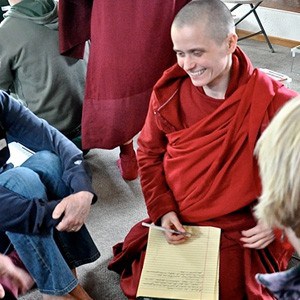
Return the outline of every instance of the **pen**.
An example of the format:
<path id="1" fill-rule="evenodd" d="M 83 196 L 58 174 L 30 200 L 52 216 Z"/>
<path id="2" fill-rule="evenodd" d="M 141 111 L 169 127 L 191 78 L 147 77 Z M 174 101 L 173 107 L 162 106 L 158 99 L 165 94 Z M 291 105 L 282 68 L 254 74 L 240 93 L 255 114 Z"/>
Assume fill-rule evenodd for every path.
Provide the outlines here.
<path id="1" fill-rule="evenodd" d="M 188 232 L 184 232 L 176 230 L 170 229 L 160 226 L 158 226 L 156 225 L 143 222 L 142 221 L 142 226 L 143 226 L 156 229 L 166 232 L 174 233 L 176 234 L 190 237 L 192 234 Z"/>

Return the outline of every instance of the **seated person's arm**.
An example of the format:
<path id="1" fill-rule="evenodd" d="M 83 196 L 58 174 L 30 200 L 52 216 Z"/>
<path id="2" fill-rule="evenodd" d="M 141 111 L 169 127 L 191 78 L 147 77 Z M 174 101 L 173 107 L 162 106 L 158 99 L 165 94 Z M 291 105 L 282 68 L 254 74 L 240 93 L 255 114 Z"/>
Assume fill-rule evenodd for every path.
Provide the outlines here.
<path id="1" fill-rule="evenodd" d="M 36 234 L 43 233 L 47 233 L 55 226 L 59 223 L 60 219 L 54 220 L 52 217 L 52 213 L 55 207 L 59 202 L 55 201 L 46 202 L 40 199 L 27 199 L 9 190 L 4 187 L 0 186 L 1 204 L 0 217 L 1 231 L 6 231 L 24 233 L 32 233 Z"/>
<path id="2" fill-rule="evenodd" d="M 62 228 L 66 229 L 72 227 L 78 229 L 78 219 L 82 224 L 85 219 L 91 203 L 96 201 L 96 196 L 93 191 L 91 180 L 84 163 L 82 153 L 73 143 L 45 121 L 37 117 L 29 110 L 6 94 L 0 94 L 1 99 L 0 104 L 1 118 L 1 122 L 8 134 L 16 140 L 34 151 L 45 150 L 51 151 L 55 153 L 60 157 L 63 168 L 63 173 L 62 178 L 66 185 L 70 188 L 72 196 L 63 200 L 63 214 L 58 212 L 56 216 L 61 216 L 68 219 Z M 87 192 L 78 194 L 80 192 Z M 64 204 L 69 203 L 68 206 Z"/>
<path id="3" fill-rule="evenodd" d="M 55 220 L 63 216 L 62 221 L 56 226 L 57 230 L 62 231 L 78 231 L 85 222 L 88 216 L 90 210 L 90 206 L 92 202 L 94 195 L 90 192 L 82 191 L 77 193 L 69 195 L 70 196 L 64 198 L 56 207 L 52 215 Z"/>
<path id="4" fill-rule="evenodd" d="M 144 127 L 143 128 L 138 139 L 138 144 L 137 155 L 139 168 L 140 180 L 149 216 L 154 223 L 160 222 L 160 218 L 167 213 L 171 211 L 177 212 L 178 208 L 172 192 L 167 184 L 164 172 L 163 162 L 164 156 L 166 152 L 167 140 L 164 132 L 158 127 L 154 113 L 151 106 L 150 106 Z"/>

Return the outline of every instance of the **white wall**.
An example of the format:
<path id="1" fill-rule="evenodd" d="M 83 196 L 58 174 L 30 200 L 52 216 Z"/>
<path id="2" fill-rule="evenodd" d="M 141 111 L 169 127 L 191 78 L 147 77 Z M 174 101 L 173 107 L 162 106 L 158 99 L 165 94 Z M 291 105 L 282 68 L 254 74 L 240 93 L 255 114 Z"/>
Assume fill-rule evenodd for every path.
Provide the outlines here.
<path id="1" fill-rule="evenodd" d="M 296 13 L 269 8 L 263 7 L 258 7 L 257 12 L 264 27 L 266 32 L 269 36 L 281 38 L 289 40 L 298 41 L 300 42 L 300 13 Z M 251 32 L 255 32 L 259 30 L 255 17 L 252 13 L 244 20 L 239 24 L 237 28 Z M 238 8 L 234 12 L 237 16 L 241 16 L 250 9 L 250 5 L 246 4 Z M 232 4 L 228 4 L 229 8 L 233 6 Z"/>

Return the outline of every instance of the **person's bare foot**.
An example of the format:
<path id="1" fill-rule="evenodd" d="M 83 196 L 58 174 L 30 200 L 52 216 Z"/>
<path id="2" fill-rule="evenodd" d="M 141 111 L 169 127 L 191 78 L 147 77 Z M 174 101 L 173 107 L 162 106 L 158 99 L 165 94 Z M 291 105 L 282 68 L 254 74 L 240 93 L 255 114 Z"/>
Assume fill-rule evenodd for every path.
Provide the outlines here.
<path id="1" fill-rule="evenodd" d="M 16 266 L 14 264 L 10 258 L 8 256 L 0 254 L 0 277 L 4 285 L 4 282 L 9 282 L 11 286 L 15 288 L 18 294 L 23 294 L 27 292 L 34 284 L 34 281 L 30 275 L 27 271 Z M 0 291 L 0 299 L 4 298 L 5 292 L 3 287 L 1 284 Z"/>

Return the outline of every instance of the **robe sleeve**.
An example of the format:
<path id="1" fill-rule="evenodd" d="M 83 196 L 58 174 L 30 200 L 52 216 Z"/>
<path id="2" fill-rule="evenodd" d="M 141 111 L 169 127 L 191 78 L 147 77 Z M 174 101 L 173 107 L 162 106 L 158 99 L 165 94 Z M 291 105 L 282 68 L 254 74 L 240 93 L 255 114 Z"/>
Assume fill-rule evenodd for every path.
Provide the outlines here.
<path id="1" fill-rule="evenodd" d="M 168 185 L 165 177 L 163 164 L 164 156 L 166 152 L 167 140 L 166 136 L 162 129 L 158 125 L 156 118 L 160 118 L 155 114 L 152 103 L 154 95 L 152 95 L 148 112 L 145 123 L 138 140 L 138 150 L 137 150 L 141 184 L 147 207 L 148 213 L 152 221 L 158 222 L 161 217 L 170 211 L 174 211 L 178 213 L 178 207 L 173 195 Z"/>

